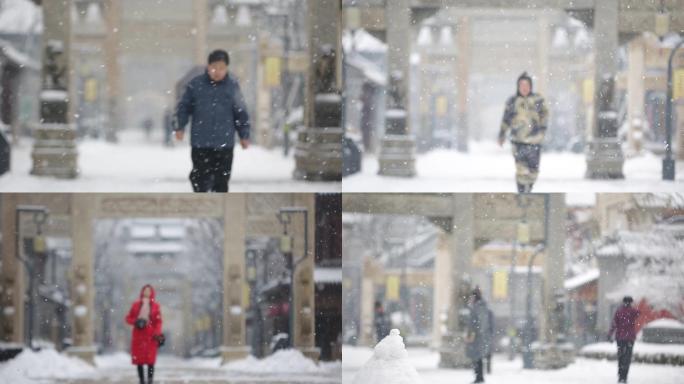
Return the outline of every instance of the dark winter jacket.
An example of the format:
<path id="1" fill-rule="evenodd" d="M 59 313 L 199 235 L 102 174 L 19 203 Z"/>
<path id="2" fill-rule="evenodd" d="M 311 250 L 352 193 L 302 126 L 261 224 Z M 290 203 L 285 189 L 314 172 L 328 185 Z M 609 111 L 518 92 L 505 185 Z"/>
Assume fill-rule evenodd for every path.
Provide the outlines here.
<path id="1" fill-rule="evenodd" d="M 233 147 L 235 143 L 235 137 L 236 131 L 241 139 L 248 139 L 250 134 L 250 123 L 246 105 L 237 80 L 232 75 L 227 75 L 222 81 L 213 82 L 207 72 L 195 77 L 189 82 L 177 107 L 174 130 L 184 130 L 188 122 L 192 117 L 191 136 L 191 145 L 196 148 L 220 148 Z"/>
<path id="2" fill-rule="evenodd" d="M 467 328 L 467 332 L 469 336 L 474 336 L 474 340 L 471 342 L 466 344 L 466 355 L 472 360 L 476 361 L 481 359 L 487 355 L 490 349 L 491 337 L 491 332 L 492 328 L 491 323 L 490 312 L 486 304 L 483 300 L 479 300 L 474 303 L 470 310 L 470 317 Z"/>
<path id="3" fill-rule="evenodd" d="M 540 144 L 543 142 L 548 122 L 548 110 L 544 99 L 539 95 L 531 92 L 528 96 L 524 97 L 518 94 L 509 98 L 506 104 L 499 135 L 502 140 L 510 132 L 510 139 L 513 143 L 532 144 Z"/>
<path id="4" fill-rule="evenodd" d="M 388 335 L 390 331 L 390 327 L 391 325 L 388 317 L 383 310 L 376 310 L 374 317 L 374 325 L 376 333 L 376 337 L 378 342 Z"/>
<path id="5" fill-rule="evenodd" d="M 636 321 L 639 315 L 639 311 L 631 306 L 623 305 L 615 312 L 609 333 L 609 338 L 615 332 L 615 338 L 619 341 L 634 341 L 636 338 Z"/>
<path id="6" fill-rule="evenodd" d="M 155 364 L 158 346 L 158 342 L 154 338 L 162 333 L 162 318 L 159 304 L 155 300 L 155 292 L 152 286 L 146 284 L 141 290 L 140 295 L 140 299 L 135 301 L 132 305 L 125 319 L 128 324 L 133 326 L 131 345 L 131 356 L 133 365 L 151 365 Z M 146 287 L 149 287 L 151 291 L 150 300 L 150 305 L 149 320 L 142 329 L 137 328 L 135 324 L 140 312 L 142 306 L 143 292 Z"/>

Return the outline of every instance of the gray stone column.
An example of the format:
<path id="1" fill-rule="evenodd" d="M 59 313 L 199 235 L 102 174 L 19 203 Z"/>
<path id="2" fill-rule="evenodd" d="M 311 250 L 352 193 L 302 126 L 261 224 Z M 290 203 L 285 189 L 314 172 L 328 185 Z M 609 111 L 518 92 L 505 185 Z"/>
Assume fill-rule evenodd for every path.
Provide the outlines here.
<path id="1" fill-rule="evenodd" d="M 474 251 L 474 194 L 453 194 L 452 221 L 450 241 L 451 253 L 451 269 L 452 292 L 450 296 L 452 302 L 449 313 L 447 334 L 443 339 L 440 349 L 440 359 L 439 366 L 445 368 L 463 368 L 470 367 L 472 363 L 465 353 L 465 326 L 463 312 L 467 305 L 467 300 L 471 287 L 470 280 L 471 258 Z"/>
<path id="2" fill-rule="evenodd" d="M 105 69 L 107 73 L 107 80 L 106 89 L 109 121 L 105 131 L 105 136 L 107 141 L 114 142 L 118 141 L 117 136 L 117 131 L 122 128 L 120 109 L 121 83 L 121 68 L 119 62 L 121 35 L 121 29 L 122 5 L 120 0 L 108 0 L 103 4 L 105 21 L 107 30 L 104 43 Z"/>
<path id="3" fill-rule="evenodd" d="M 469 142 L 468 96 L 472 39 L 470 24 L 470 18 L 467 16 L 460 16 L 457 28 L 457 33 L 458 55 L 457 61 L 458 85 L 458 96 L 457 119 L 458 124 L 457 141 L 457 150 L 460 152 L 467 152 Z"/>
<path id="4" fill-rule="evenodd" d="M 250 350 L 246 342 L 245 307 L 243 291 L 245 279 L 245 246 L 247 222 L 247 195 L 230 193 L 225 195 L 224 206 L 224 247 L 223 326 L 223 344 L 221 351 L 223 363 L 244 358 L 249 354 Z"/>
<path id="5" fill-rule="evenodd" d="M 308 46 L 310 67 L 307 72 L 305 95 L 304 127 L 299 130 L 295 153 L 296 166 L 293 175 L 295 179 L 311 181 L 340 181 L 342 173 L 342 147 L 343 129 L 341 125 L 342 110 L 341 83 L 341 26 L 342 4 L 341 0 L 309 0 L 307 4 L 309 29 Z"/>
<path id="6" fill-rule="evenodd" d="M 315 216 L 315 194 L 294 194 L 295 206 L 305 207 L 308 211 L 306 256 L 304 252 L 304 221 L 302 215 L 293 215 L 293 222 L 292 229 L 294 241 L 293 246 L 293 256 L 297 260 L 304 256 L 306 257 L 296 268 L 294 277 L 293 296 L 293 334 L 294 347 L 299 350 L 306 356 L 315 361 L 319 359 L 320 351 L 315 345 L 315 299 L 314 280 L 315 258 L 315 231 L 316 227 Z"/>
<path id="7" fill-rule="evenodd" d="M 585 177 L 593 179 L 613 179 L 624 178 L 623 171 L 624 157 L 617 136 L 617 114 L 613 96 L 616 90 L 615 81 L 617 72 L 618 22 L 619 0 L 602 0 L 595 2 L 594 15 L 594 26 L 595 46 L 594 113 L 593 126 L 586 153 L 587 168 Z"/>
<path id="8" fill-rule="evenodd" d="M 394 176 L 411 177 L 415 176 L 415 138 L 410 135 L 408 99 L 407 95 L 409 91 L 409 61 L 411 50 L 411 15 L 410 0 L 392 0 L 385 3 L 385 13 L 389 71 L 388 78 L 388 90 L 385 133 L 381 141 L 381 146 L 379 156 L 379 175 Z"/>
<path id="9" fill-rule="evenodd" d="M 3 194 L 0 203 L 0 215 L 2 215 L 2 232 L 3 236 L 1 258 L 2 256 L 2 268 L 0 276 L 0 341 L 8 343 L 16 343 L 18 347 L 25 342 L 24 337 L 24 300 L 25 284 L 23 264 L 16 257 L 16 236 L 20 236 L 15 225 L 16 207 L 19 203 L 19 194 Z"/>
<path id="10" fill-rule="evenodd" d="M 67 349 L 67 353 L 93 364 L 96 351 L 94 343 L 94 300 L 95 292 L 93 280 L 93 260 L 94 256 L 93 243 L 93 235 L 94 217 L 97 200 L 97 195 L 76 193 L 71 195 L 71 233 L 73 253 L 70 274 L 71 296 L 71 312 L 73 345 Z"/>
<path id="11" fill-rule="evenodd" d="M 542 303 L 542 312 L 540 320 L 540 347 L 533 348 L 534 358 L 534 368 L 541 369 L 556 369 L 568 366 L 574 359 L 574 347 L 566 341 L 564 325 L 564 309 L 565 301 L 564 278 L 564 253 L 566 208 L 564 200 L 565 194 L 550 194 L 544 196 L 545 202 L 545 222 L 546 244 L 544 256 L 544 279 Z"/>
<path id="12" fill-rule="evenodd" d="M 40 109 L 41 123 L 33 128 L 35 141 L 32 153 L 33 164 L 31 174 L 41 176 L 53 176 L 63 178 L 75 178 L 78 174 L 76 139 L 76 128 L 72 121 L 69 97 L 70 81 L 71 21 L 71 6 L 72 0 L 42 1 L 44 19 L 43 48 L 42 91 L 40 97 L 41 105 Z"/>

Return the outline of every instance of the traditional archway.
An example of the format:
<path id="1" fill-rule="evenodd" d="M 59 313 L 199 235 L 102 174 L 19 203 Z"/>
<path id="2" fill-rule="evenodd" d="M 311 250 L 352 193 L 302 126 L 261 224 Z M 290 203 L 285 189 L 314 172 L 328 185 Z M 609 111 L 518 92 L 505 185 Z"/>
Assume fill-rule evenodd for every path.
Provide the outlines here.
<path id="1" fill-rule="evenodd" d="M 160 217 L 217 218 L 224 221 L 223 255 L 224 259 L 223 310 L 223 341 L 221 352 L 224 362 L 244 358 L 250 351 L 245 339 L 245 305 L 243 291 L 245 283 L 245 243 L 247 236 L 279 236 L 283 231 L 276 215 L 281 207 L 302 207 L 307 209 L 308 245 L 304 245 L 304 219 L 302 215 L 294 215 L 290 226 L 293 239 L 293 255 L 297 258 L 306 256 L 296 269 L 293 292 L 293 346 L 309 357 L 317 360 L 319 352 L 315 345 L 315 308 L 313 276 L 314 272 L 315 194 L 237 194 L 211 195 L 171 194 L 76 194 L 4 194 L 0 202 L 2 207 L 2 283 L 0 335 L 2 341 L 24 344 L 23 310 L 25 289 L 24 268 L 16 257 L 15 241 L 19 235 L 15 224 L 17 206 L 24 204 L 44 204 L 56 216 L 51 229 L 71 237 L 73 253 L 70 272 L 71 312 L 73 346 L 66 351 L 91 363 L 95 354 L 93 316 L 95 291 L 93 281 L 93 220 L 104 218 Z"/>

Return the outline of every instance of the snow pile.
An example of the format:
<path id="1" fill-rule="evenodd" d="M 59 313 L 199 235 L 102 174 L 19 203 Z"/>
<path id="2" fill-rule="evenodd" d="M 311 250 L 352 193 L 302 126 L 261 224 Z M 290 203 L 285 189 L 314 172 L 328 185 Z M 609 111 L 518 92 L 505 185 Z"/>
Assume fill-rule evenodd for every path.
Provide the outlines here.
<path id="1" fill-rule="evenodd" d="M 35 380 L 47 378 L 57 379 L 78 377 L 95 373 L 95 368 L 78 358 L 65 356 L 52 349 L 46 349 L 36 352 L 26 349 L 19 354 L 19 355 L 5 363 L 0 364 L 0 377 L 8 383 L 19 384 L 27 384 L 31 383 Z"/>
<path id="2" fill-rule="evenodd" d="M 411 364 L 408 359 L 408 354 L 398 329 L 392 329 L 389 335 L 382 340 L 376 345 L 373 355 L 355 376 L 353 380 L 353 384 L 417 384 L 422 382 L 416 370 Z"/>
<path id="3" fill-rule="evenodd" d="M 664 319 L 659 319 L 648 323 L 644 328 L 663 328 L 680 329 L 684 329 L 684 323 L 678 321 L 673 319 L 669 319 L 663 318 Z"/>
<path id="4" fill-rule="evenodd" d="M 312 360 L 304 356 L 300 351 L 291 349 L 276 351 L 274 354 L 263 359 L 258 359 L 250 355 L 245 359 L 232 362 L 223 367 L 230 372 L 245 374 L 256 374 L 260 375 L 279 374 L 300 374 L 304 373 L 308 374 L 325 373 Z"/>
<path id="5" fill-rule="evenodd" d="M 657 344 L 653 343 L 635 342 L 633 350 L 633 361 L 638 362 L 671 365 L 684 365 L 684 345 L 680 344 Z M 615 360 L 617 355 L 617 347 L 615 343 L 603 342 L 585 345 L 580 351 L 579 355 L 587 358 Z"/>

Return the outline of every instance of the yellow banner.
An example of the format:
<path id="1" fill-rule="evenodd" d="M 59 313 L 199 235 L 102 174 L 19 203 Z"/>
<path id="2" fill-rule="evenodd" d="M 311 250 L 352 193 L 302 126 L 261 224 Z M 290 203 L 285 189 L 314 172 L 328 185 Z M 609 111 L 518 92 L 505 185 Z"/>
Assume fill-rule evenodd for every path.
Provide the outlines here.
<path id="1" fill-rule="evenodd" d="M 594 96 L 594 83 L 593 79 L 585 79 L 583 82 L 582 86 L 583 92 L 582 91 L 583 97 L 583 101 L 588 104 L 593 102 Z"/>
<path id="2" fill-rule="evenodd" d="M 386 282 L 386 293 L 385 298 L 389 301 L 394 301 L 399 300 L 400 296 L 400 280 L 398 276 L 388 276 Z"/>
<path id="3" fill-rule="evenodd" d="M 493 299 L 497 300 L 507 299 L 507 291 L 508 283 L 507 278 L 508 276 L 506 271 L 494 271 L 493 276 Z"/>
<path id="4" fill-rule="evenodd" d="M 281 74 L 281 59 L 278 57 L 267 57 L 265 63 L 265 82 L 267 86 L 271 87 L 275 87 L 280 86 L 281 82 L 280 76 Z"/>
<path id="5" fill-rule="evenodd" d="M 84 95 L 85 101 L 90 102 L 96 101 L 97 100 L 98 92 L 98 87 L 97 80 L 94 78 L 90 78 L 85 82 L 84 87 Z"/>
<path id="6" fill-rule="evenodd" d="M 448 106 L 447 99 L 445 96 L 438 96 L 436 100 L 436 115 L 440 117 L 443 117 L 447 115 Z"/>
<path id="7" fill-rule="evenodd" d="M 684 99 L 684 69 L 675 69 L 673 75 L 673 99 L 677 100 L 680 99 Z"/>

